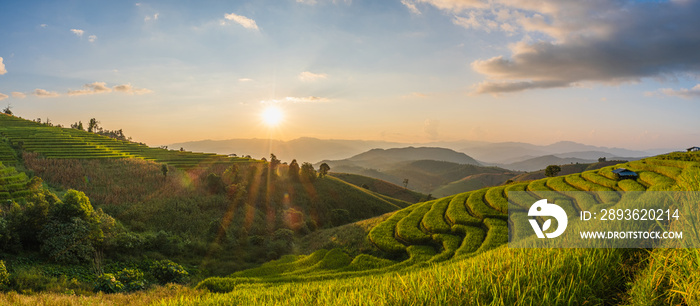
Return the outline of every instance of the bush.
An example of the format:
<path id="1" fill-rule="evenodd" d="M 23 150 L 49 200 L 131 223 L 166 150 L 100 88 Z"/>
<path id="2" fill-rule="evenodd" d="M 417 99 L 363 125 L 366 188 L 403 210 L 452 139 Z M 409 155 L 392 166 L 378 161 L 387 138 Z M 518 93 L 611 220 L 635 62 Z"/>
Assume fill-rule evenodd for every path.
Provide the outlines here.
<path id="1" fill-rule="evenodd" d="M 168 283 L 184 283 L 186 279 L 189 274 L 182 266 L 176 263 L 166 259 L 166 260 L 157 261 L 151 265 L 151 274 L 159 284 L 164 285 Z"/>
<path id="2" fill-rule="evenodd" d="M 3 290 L 7 288 L 9 284 L 10 278 L 10 276 L 6 268 L 4 261 L 0 261 L 0 290 Z"/>
<path id="3" fill-rule="evenodd" d="M 121 291 L 124 289 L 124 285 L 114 276 L 114 274 L 109 273 L 105 273 L 97 277 L 95 281 L 94 292 L 116 293 Z"/>
<path id="4" fill-rule="evenodd" d="M 132 269 L 126 268 L 116 274 L 116 279 L 124 285 L 124 290 L 129 292 L 141 290 L 145 289 L 146 285 L 146 281 L 144 277 L 144 273 L 137 269 Z"/>

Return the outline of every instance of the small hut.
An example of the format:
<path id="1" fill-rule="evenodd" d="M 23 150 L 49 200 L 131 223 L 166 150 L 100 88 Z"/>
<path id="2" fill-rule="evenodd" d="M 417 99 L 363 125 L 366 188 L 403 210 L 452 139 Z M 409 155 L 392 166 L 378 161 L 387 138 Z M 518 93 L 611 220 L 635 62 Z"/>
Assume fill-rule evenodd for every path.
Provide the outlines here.
<path id="1" fill-rule="evenodd" d="M 638 178 L 638 174 L 636 172 L 629 170 L 625 168 L 619 168 L 612 171 L 615 175 L 618 180 L 629 179 L 634 179 Z"/>

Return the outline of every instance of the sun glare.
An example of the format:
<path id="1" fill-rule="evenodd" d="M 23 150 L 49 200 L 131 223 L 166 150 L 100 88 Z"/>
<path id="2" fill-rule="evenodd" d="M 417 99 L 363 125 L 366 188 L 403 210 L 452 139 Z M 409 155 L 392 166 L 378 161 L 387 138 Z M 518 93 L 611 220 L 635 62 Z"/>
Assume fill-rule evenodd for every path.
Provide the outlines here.
<path id="1" fill-rule="evenodd" d="M 261 115 L 262 120 L 264 124 L 270 127 L 272 127 L 276 126 L 280 124 L 283 118 L 283 112 L 278 107 L 274 106 L 270 106 L 263 110 L 263 111 Z"/>

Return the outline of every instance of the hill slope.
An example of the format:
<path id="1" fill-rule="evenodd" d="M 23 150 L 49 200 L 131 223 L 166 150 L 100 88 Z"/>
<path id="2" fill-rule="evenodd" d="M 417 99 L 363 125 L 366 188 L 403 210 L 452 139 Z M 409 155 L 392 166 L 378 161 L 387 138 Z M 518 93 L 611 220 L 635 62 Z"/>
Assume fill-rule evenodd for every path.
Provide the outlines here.
<path id="1" fill-rule="evenodd" d="M 261 296 L 250 289 L 257 287 L 241 284 L 263 284 L 273 292 L 285 291 L 284 301 L 307 302 L 309 293 L 315 291 L 313 301 L 330 301 L 339 288 L 351 288 L 342 296 L 351 301 L 362 298 L 381 304 L 432 303 L 536 303 L 557 304 L 571 302 L 574 296 L 579 303 L 622 302 L 625 298 L 639 304 L 654 298 L 652 292 L 673 301 L 692 304 L 699 292 L 695 287 L 679 287 L 681 292 L 659 287 L 646 289 L 645 284 L 656 277 L 640 266 L 628 271 L 623 270 L 638 256 L 650 256 L 648 252 L 628 252 L 624 250 L 587 250 L 511 249 L 499 247 L 508 242 L 508 222 L 522 222 L 508 219 L 505 192 L 516 191 L 613 190 L 621 191 L 686 189 L 697 190 L 700 179 L 700 153 L 675 153 L 565 176 L 482 189 L 413 205 L 391 214 L 368 231 L 367 237 L 382 255 L 361 254 L 353 257 L 339 249 L 318 251 L 265 264 L 256 270 L 242 271 L 229 277 L 205 280 L 198 286 L 217 292 L 232 292 L 226 295 L 206 297 L 203 301 L 251 301 Z M 612 171 L 617 166 L 637 171 L 640 175 L 638 180 L 615 180 Z M 569 198 L 580 206 L 597 204 L 598 199 Z M 678 284 L 689 284 L 688 273 L 671 276 Z M 265 296 L 266 301 L 283 301 L 283 294 Z M 445 262 L 426 269 L 411 270 L 407 268 Z M 297 282 L 316 280 L 300 287 Z M 665 269 L 652 263 L 649 269 Z M 292 283 L 296 289 L 286 291 Z M 681 258 L 669 257 L 673 261 Z"/>

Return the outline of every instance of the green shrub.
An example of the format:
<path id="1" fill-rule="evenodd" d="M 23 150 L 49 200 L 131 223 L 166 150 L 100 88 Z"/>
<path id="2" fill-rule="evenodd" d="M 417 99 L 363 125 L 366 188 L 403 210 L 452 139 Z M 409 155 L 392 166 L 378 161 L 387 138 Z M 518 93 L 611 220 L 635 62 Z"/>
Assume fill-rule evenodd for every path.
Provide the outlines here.
<path id="1" fill-rule="evenodd" d="M 151 265 L 150 270 L 151 274 L 159 284 L 164 285 L 168 283 L 184 283 L 186 279 L 189 274 L 183 267 L 176 263 L 166 259 L 166 260 L 157 261 Z"/>
<path id="2" fill-rule="evenodd" d="M 9 286 L 10 280 L 10 275 L 7 270 L 4 261 L 0 260 L 0 290 L 4 290 Z"/>
<path id="3" fill-rule="evenodd" d="M 114 274 L 109 273 L 105 273 L 97 277 L 95 281 L 94 290 L 96 292 L 115 293 L 120 292 L 124 289 L 124 285 L 114 276 Z"/>
<path id="4" fill-rule="evenodd" d="M 146 285 L 146 281 L 144 277 L 144 273 L 137 269 L 132 269 L 126 268 L 116 274 L 116 279 L 124 285 L 124 291 L 128 291 L 128 292 L 141 290 L 145 289 Z"/>

